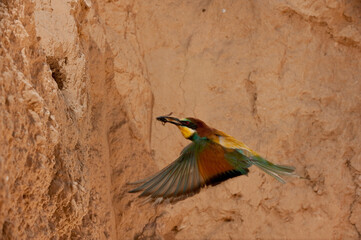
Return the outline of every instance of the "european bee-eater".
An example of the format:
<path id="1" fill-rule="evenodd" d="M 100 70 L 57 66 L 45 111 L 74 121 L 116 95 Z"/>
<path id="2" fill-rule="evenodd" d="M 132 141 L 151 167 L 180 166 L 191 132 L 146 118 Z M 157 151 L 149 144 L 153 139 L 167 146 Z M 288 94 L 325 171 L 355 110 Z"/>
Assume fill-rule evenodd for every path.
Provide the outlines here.
<path id="1" fill-rule="evenodd" d="M 171 123 L 177 126 L 185 138 L 193 142 L 183 149 L 179 157 L 175 161 L 153 176 L 135 183 L 136 184 L 142 184 L 129 192 L 136 192 L 143 191 L 140 196 L 149 196 L 153 198 L 161 197 L 165 198 L 169 197 L 173 197 L 197 191 L 205 185 L 214 184 L 239 175 L 247 175 L 249 171 L 248 168 L 253 164 L 275 178 L 282 183 L 285 183 L 281 176 L 288 175 L 298 176 L 293 173 L 295 168 L 290 166 L 278 165 L 272 163 L 263 158 L 258 154 L 243 143 L 228 135 L 216 129 L 209 127 L 201 120 L 194 118 L 179 119 L 168 115 L 156 118 L 163 123 Z"/>

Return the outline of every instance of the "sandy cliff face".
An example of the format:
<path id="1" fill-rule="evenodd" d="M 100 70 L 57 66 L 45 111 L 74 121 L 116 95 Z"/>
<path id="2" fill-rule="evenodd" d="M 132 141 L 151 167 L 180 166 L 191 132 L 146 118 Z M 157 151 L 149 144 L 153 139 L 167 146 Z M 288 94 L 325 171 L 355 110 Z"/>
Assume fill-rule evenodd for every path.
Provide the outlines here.
<path id="1" fill-rule="evenodd" d="M 185 1 L 90 1 L 36 0 L 32 2 L 19 0 L 0 3 L 0 185 L 0 239 L 248 239 L 252 238 L 325 239 L 356 239 L 361 237 L 361 94 L 361 4 L 357 1 Z M 154 117 L 170 112 L 179 117 L 195 116 L 202 119 L 210 125 L 226 132 L 245 142 L 273 162 L 294 165 L 305 180 L 292 179 L 284 186 L 252 166 L 249 177 L 237 177 L 217 186 L 204 189 L 198 194 L 177 203 L 164 202 L 158 205 L 143 202 L 127 192 L 129 188 L 126 183 L 150 175 L 174 160 L 187 143 L 173 126 L 161 126 Z"/>

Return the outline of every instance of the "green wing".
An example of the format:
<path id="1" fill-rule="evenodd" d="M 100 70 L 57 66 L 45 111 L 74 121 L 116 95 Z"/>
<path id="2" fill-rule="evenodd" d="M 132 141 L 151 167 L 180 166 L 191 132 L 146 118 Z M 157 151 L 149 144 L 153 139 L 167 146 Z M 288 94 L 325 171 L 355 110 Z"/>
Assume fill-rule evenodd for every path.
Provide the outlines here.
<path id="1" fill-rule="evenodd" d="M 136 192 L 143 191 L 140 196 L 145 196 L 149 195 L 152 197 L 166 197 L 175 196 L 186 193 L 194 191 L 198 189 L 204 185 L 204 180 L 199 174 L 197 160 L 197 156 L 202 149 L 203 145 L 192 142 L 183 150 L 178 158 L 172 163 L 158 173 L 151 177 L 138 182 L 143 184 L 129 192 Z"/>
<path id="2" fill-rule="evenodd" d="M 159 197 L 171 197 L 198 191 L 203 185 L 217 183 L 226 179 L 248 173 L 248 168 L 250 165 L 248 158 L 235 150 L 226 149 L 220 145 L 205 139 L 200 139 L 189 144 L 181 153 L 179 157 L 175 161 L 153 176 L 137 182 L 140 186 L 130 191 L 131 193 L 136 192 L 143 191 L 139 196 L 145 196 L 149 195 L 154 198 Z"/>

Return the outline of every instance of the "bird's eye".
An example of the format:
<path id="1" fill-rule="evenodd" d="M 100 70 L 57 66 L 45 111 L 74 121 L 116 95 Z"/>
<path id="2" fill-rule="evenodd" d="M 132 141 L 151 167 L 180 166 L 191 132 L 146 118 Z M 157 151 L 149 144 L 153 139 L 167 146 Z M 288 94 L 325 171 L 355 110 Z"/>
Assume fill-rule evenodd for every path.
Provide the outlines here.
<path id="1" fill-rule="evenodd" d="M 192 129 L 196 129 L 197 127 L 197 125 L 192 122 L 188 121 L 181 121 L 182 125 Z"/>
<path id="2" fill-rule="evenodd" d="M 190 124 L 190 122 L 186 121 L 182 121 L 182 125 L 189 126 Z"/>

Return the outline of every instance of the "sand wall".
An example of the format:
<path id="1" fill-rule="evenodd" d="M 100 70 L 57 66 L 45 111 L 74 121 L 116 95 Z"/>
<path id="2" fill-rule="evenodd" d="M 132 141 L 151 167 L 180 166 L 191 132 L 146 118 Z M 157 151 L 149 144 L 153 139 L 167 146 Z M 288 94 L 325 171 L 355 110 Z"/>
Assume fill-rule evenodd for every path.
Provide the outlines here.
<path id="1" fill-rule="evenodd" d="M 0 4 L 0 206 L 0 239 L 277 239 L 357 239 L 361 237 L 361 48 L 361 3 L 357 1 L 278 1 L 173 1 L 36 0 L 32 1 L 6 0 Z M 162 126 L 154 117 L 170 113 L 180 117 L 194 116 L 242 141 L 271 161 L 295 166 L 304 179 L 292 179 L 284 186 L 253 166 L 248 176 L 237 177 L 216 186 L 205 188 L 198 194 L 176 203 L 163 202 L 159 204 L 145 203 L 134 194 L 126 193 L 131 188 L 125 183 L 149 176 L 173 161 L 187 142 L 173 126 Z"/>

